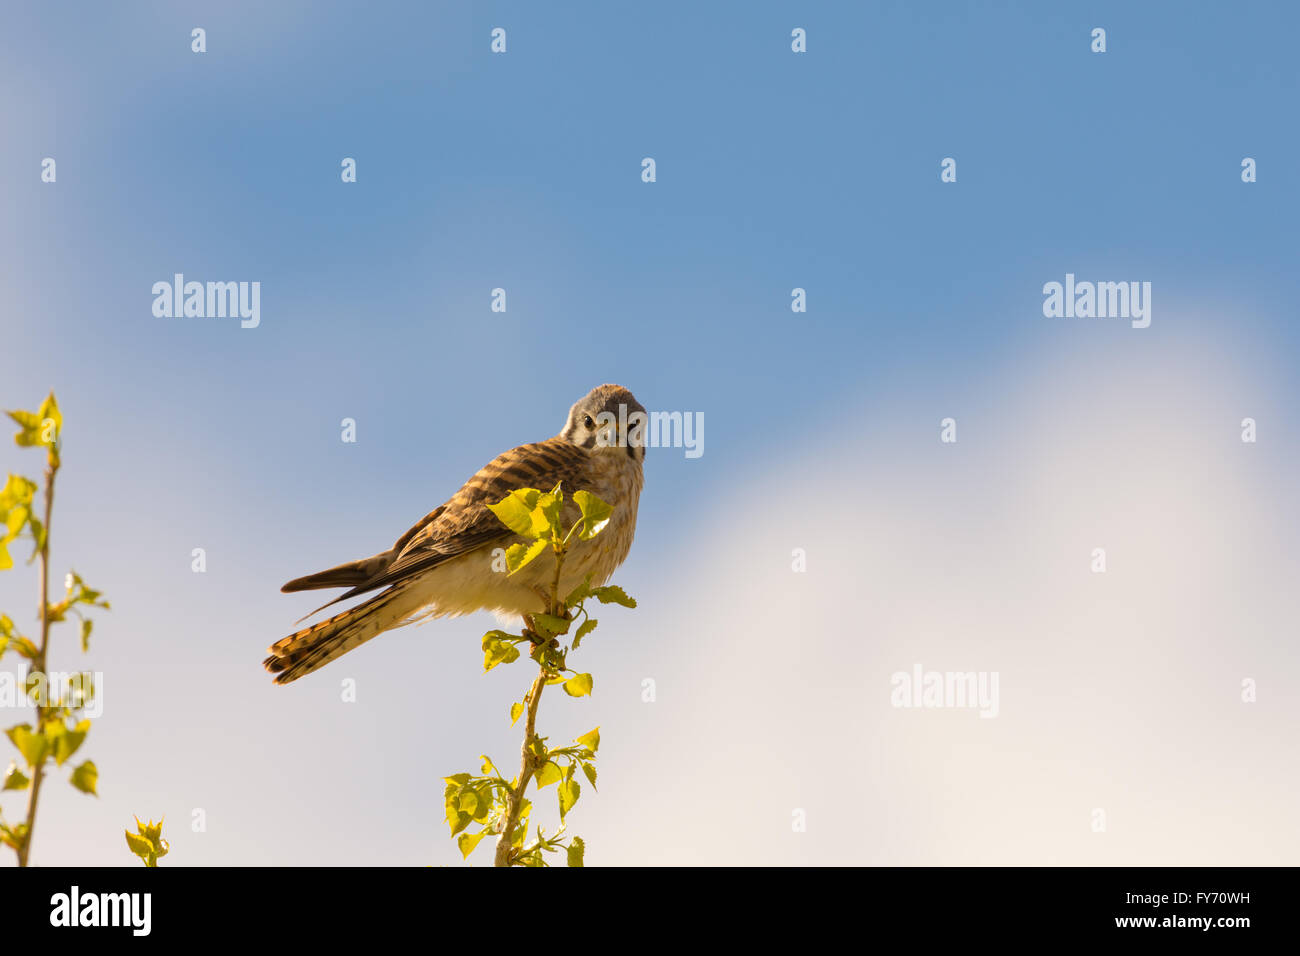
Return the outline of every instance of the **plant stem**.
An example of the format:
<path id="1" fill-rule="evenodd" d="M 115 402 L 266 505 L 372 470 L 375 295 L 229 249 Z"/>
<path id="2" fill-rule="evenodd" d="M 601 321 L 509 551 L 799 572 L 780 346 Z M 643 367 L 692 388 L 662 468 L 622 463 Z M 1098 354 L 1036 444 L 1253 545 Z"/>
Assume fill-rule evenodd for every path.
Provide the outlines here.
<path id="1" fill-rule="evenodd" d="M 505 867 L 512 865 L 512 850 L 511 835 L 519 820 L 524 794 L 536 768 L 537 758 L 529 748 L 535 736 L 536 717 L 540 699 L 549 675 L 543 664 L 527 695 L 526 722 L 524 741 L 521 750 L 521 763 L 517 785 L 510 791 L 507 800 L 507 814 L 501 828 L 495 855 L 494 866 Z"/>
<path id="2" fill-rule="evenodd" d="M 560 575 L 565 554 L 565 547 L 561 544 L 556 547 L 556 564 L 551 593 L 551 600 L 548 612 L 555 616 L 561 616 L 563 612 L 559 590 Z"/>
<path id="3" fill-rule="evenodd" d="M 58 465 L 51 463 L 45 470 L 44 511 L 44 534 L 40 550 L 39 584 L 41 600 L 40 607 L 41 628 L 39 648 L 28 669 L 29 678 L 33 673 L 46 674 L 46 658 L 50 624 L 48 595 L 49 573 L 49 548 L 55 476 Z M 26 815 L 27 830 L 18 853 L 18 867 L 27 867 L 34 833 L 39 797 L 44 774 L 44 759 L 34 767 Z M 40 732 L 46 709 L 38 701 L 36 731 Z M 46 695 L 50 694 L 50 689 L 46 683 Z"/>
<path id="4" fill-rule="evenodd" d="M 510 791 L 507 800 L 507 813 L 501 828 L 495 855 L 494 866 L 507 867 L 512 865 L 514 857 L 511 835 L 518 823 L 527 786 L 539 764 L 537 756 L 531 751 L 530 746 L 536 736 L 536 716 L 542 693 L 552 673 L 544 662 L 539 665 L 539 672 L 526 697 L 526 722 L 524 739 L 521 751 L 520 770 L 516 786 Z M 555 569 L 547 612 L 558 617 L 564 614 L 564 609 L 559 590 L 560 577 L 566 549 L 563 542 L 553 542 L 556 560 Z"/>

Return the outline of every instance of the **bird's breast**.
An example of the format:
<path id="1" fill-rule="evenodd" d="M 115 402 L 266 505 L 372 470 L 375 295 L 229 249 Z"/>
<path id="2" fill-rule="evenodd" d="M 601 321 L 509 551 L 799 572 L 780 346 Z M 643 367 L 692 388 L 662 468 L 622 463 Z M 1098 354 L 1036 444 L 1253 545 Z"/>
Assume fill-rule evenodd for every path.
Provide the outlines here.
<path id="1" fill-rule="evenodd" d="M 592 540 L 578 542 L 566 561 L 563 576 L 568 580 L 571 566 L 574 587 L 589 573 L 594 583 L 602 585 L 628 556 L 635 532 L 639 499 L 644 480 L 641 466 L 628 455 L 615 453 L 596 453 L 593 459 L 586 488 L 613 508 L 608 525 Z M 578 517 L 575 505 L 573 521 Z"/>

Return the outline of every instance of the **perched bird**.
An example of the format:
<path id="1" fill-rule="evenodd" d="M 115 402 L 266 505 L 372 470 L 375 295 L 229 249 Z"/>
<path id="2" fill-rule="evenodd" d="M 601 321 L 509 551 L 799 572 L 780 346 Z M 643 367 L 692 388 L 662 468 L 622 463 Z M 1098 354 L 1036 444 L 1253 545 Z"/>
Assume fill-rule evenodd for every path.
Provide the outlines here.
<path id="1" fill-rule="evenodd" d="M 511 449 L 484 466 L 449 500 L 425 516 L 387 551 L 287 582 L 282 592 L 344 587 L 350 589 L 324 606 L 376 590 L 376 596 L 272 644 L 264 664 L 282 685 L 310 673 L 384 631 L 419 620 L 484 610 L 528 618 L 544 610 L 554 572 L 552 561 L 539 559 L 508 576 L 496 551 L 520 540 L 488 508 L 516 489 L 530 487 L 548 491 L 561 482 L 569 525 L 579 519 L 572 493 L 586 489 L 613 507 L 609 523 L 597 537 L 572 545 L 563 565 L 559 593 L 566 594 L 591 574 L 593 585 L 603 584 L 628 555 L 634 534 L 639 496 L 643 486 L 644 432 L 628 423 L 645 419 L 645 410 L 626 388 L 608 383 L 594 389 L 572 406 L 563 429 L 553 438 Z"/>

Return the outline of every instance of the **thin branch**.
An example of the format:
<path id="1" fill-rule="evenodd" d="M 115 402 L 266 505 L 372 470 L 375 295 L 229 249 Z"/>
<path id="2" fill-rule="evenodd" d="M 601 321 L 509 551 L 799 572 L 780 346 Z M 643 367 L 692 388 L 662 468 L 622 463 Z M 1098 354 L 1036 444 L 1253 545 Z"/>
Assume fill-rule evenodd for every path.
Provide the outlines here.
<path id="1" fill-rule="evenodd" d="M 525 698 L 527 715 L 518 783 L 507 795 L 507 813 L 502 822 L 496 850 L 494 866 L 509 867 L 515 858 L 511 837 L 520 817 L 525 793 L 535 771 L 541 763 L 530 747 L 536 735 L 536 716 L 542 692 L 554 671 L 546 665 L 544 654 L 539 654 L 539 673 Z M 553 542 L 556 560 L 554 576 L 549 597 L 539 591 L 547 605 L 548 613 L 560 617 L 563 613 L 563 600 L 559 594 L 559 582 L 566 549 L 563 542 Z M 543 642 L 540 646 L 545 649 L 553 640 Z"/>
<path id="2" fill-rule="evenodd" d="M 46 468 L 44 499 L 44 530 L 40 554 L 39 585 L 41 597 L 40 611 L 41 619 L 40 644 L 28 670 L 29 677 L 34 673 L 46 674 L 46 658 L 50 626 L 48 593 L 49 571 L 49 548 L 55 475 L 58 466 L 52 463 Z M 18 866 L 27 867 L 34 834 L 39 797 L 44 774 L 44 759 L 34 767 L 26 815 L 27 830 L 18 853 Z M 38 700 L 36 732 L 40 733 L 46 710 Z M 50 690 L 47 683 L 45 692 L 48 697 Z"/>
<path id="3" fill-rule="evenodd" d="M 535 737 L 536 716 L 541 696 L 549 676 L 547 667 L 543 664 L 527 695 L 527 714 L 524 741 L 521 750 L 520 771 L 517 784 L 509 793 L 507 799 L 507 814 L 503 821 L 496 849 L 494 865 L 498 867 L 508 867 L 513 863 L 511 836 L 519 820 L 524 794 L 537 766 L 537 756 L 531 752 L 530 746 Z"/>
<path id="4" fill-rule="evenodd" d="M 554 575 L 548 612 L 554 616 L 563 616 L 564 610 L 562 604 L 562 599 L 559 593 L 559 584 L 564 555 L 564 548 L 561 544 L 556 551 L 556 566 Z"/>

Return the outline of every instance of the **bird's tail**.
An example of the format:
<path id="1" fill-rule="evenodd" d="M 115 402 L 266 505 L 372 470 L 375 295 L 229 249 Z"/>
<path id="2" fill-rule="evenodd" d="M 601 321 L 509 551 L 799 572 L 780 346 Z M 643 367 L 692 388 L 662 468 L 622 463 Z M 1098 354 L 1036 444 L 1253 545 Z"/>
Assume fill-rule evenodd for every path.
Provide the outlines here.
<path id="1" fill-rule="evenodd" d="M 276 684 L 286 684 L 313 672 L 384 631 L 404 623 L 414 610 L 403 586 L 398 584 L 356 606 L 279 640 L 268 649 L 270 655 L 263 662 L 268 671 L 276 675 Z"/>

